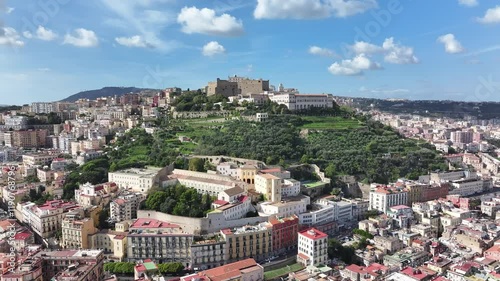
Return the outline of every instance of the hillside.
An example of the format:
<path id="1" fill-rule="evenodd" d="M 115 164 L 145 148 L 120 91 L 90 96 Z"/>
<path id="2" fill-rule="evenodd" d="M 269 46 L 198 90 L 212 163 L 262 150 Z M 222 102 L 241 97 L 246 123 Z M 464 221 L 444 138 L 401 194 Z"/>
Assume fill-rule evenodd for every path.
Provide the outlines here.
<path id="1" fill-rule="evenodd" d="M 434 117 L 464 118 L 466 116 L 476 117 L 479 119 L 487 119 L 500 118 L 500 103 L 496 102 L 469 102 L 444 100 L 440 101 L 436 100 L 387 100 L 368 98 L 349 98 L 353 100 L 353 106 L 365 110 L 374 109 L 385 112 L 396 114 L 415 114 L 423 116 Z M 344 97 L 338 97 L 341 99 L 347 99 Z"/>
<path id="2" fill-rule="evenodd" d="M 132 87 L 104 87 L 104 88 L 96 90 L 83 91 L 76 94 L 70 96 L 61 101 L 73 102 L 79 99 L 90 99 L 92 100 L 101 97 L 108 97 L 116 95 L 119 96 L 129 93 L 138 93 L 144 91 L 148 91 L 148 89 L 144 89 Z"/>

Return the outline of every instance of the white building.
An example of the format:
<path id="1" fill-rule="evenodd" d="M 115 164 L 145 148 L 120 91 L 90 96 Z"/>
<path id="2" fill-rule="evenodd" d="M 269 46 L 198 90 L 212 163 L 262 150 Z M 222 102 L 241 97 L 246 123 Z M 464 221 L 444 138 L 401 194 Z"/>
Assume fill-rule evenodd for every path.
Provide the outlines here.
<path id="1" fill-rule="evenodd" d="M 322 264 L 326 264 L 328 260 L 327 250 L 328 246 L 328 235 L 316 229 L 312 228 L 307 230 L 301 231 L 298 234 L 298 247 L 297 262 L 302 264 L 305 266 L 318 266 Z"/>
<path id="2" fill-rule="evenodd" d="M 23 161 L 23 165 L 26 167 L 31 167 L 41 165 L 45 165 L 49 162 L 52 161 L 57 158 L 57 155 L 47 154 L 32 154 L 28 155 L 23 155 L 22 157 Z"/>
<path id="3" fill-rule="evenodd" d="M 46 113 L 47 114 L 53 112 L 54 112 L 54 104 L 49 102 L 33 102 L 31 105 L 31 112 L 38 114 L 42 113 Z"/>
<path id="4" fill-rule="evenodd" d="M 81 206 L 85 207 L 89 207 L 101 205 L 106 205 L 112 198 L 118 189 L 115 183 L 108 183 L 97 185 L 93 185 L 89 183 L 85 183 L 87 184 L 80 185 L 79 188 L 75 190 L 75 201 Z"/>
<path id="5" fill-rule="evenodd" d="M 108 182 L 115 182 L 119 188 L 126 189 L 130 189 L 135 192 L 147 193 L 155 184 L 159 184 L 160 175 L 166 168 L 149 167 L 145 168 L 134 168 L 113 172 L 108 173 Z"/>
<path id="6" fill-rule="evenodd" d="M 299 181 L 292 179 L 284 179 L 281 188 L 281 196 L 282 198 L 298 196 L 300 193 L 301 185 L 300 181 Z"/>
<path id="7" fill-rule="evenodd" d="M 219 175 L 200 172 L 191 171 L 176 169 L 174 169 L 171 175 L 168 176 L 168 180 L 162 184 L 165 186 L 174 185 L 179 183 L 187 187 L 196 189 L 200 193 L 207 193 L 212 196 L 218 196 L 222 192 L 228 189 L 234 188 L 238 185 L 243 185 L 243 183 L 239 182 L 228 176 Z"/>
<path id="8" fill-rule="evenodd" d="M 81 207 L 71 202 L 65 202 L 61 200 L 54 200 L 52 201 L 48 201 L 40 206 L 30 202 L 21 205 L 22 219 L 23 222 L 31 226 L 32 230 L 43 238 L 48 238 L 53 236 L 57 230 L 61 229 L 61 223 L 66 212 L 76 209 Z"/>
<path id="9" fill-rule="evenodd" d="M 279 202 L 264 202 L 259 205 L 262 211 L 266 215 L 275 215 L 279 217 L 287 217 L 304 213 L 307 211 L 307 207 L 310 203 L 310 197 L 306 196 L 299 196 L 291 198 L 287 198 Z"/>
<path id="10" fill-rule="evenodd" d="M 220 163 L 216 168 L 217 172 L 222 175 L 230 176 L 234 178 L 237 178 L 238 174 L 238 167 L 235 163 L 229 162 L 222 162 L 224 163 Z"/>
<path id="11" fill-rule="evenodd" d="M 279 104 L 285 105 L 288 109 L 292 111 L 303 110 L 309 109 L 314 107 L 321 108 L 332 108 L 334 100 L 332 95 L 326 94 L 321 94 L 317 95 L 313 94 L 298 94 L 289 93 L 285 94 L 270 94 L 269 96 L 270 100 Z"/>
<path id="12" fill-rule="evenodd" d="M 5 125 L 7 128 L 20 129 L 25 129 L 27 126 L 28 118 L 25 116 L 13 116 L 7 115 L 9 116 L 4 116 L 3 120 L 4 120 Z"/>
<path id="13" fill-rule="evenodd" d="M 450 190 L 449 194 L 457 194 L 461 196 L 467 196 L 482 192 L 487 189 L 491 188 L 491 180 L 485 180 L 470 178 L 472 179 L 465 179 L 454 181 L 452 183 L 453 188 L 454 189 Z"/>
<path id="14" fill-rule="evenodd" d="M 370 191 L 369 204 L 369 210 L 378 210 L 385 213 L 389 210 L 390 207 L 400 205 L 408 205 L 408 192 L 392 188 L 378 188 Z"/>
<path id="15" fill-rule="evenodd" d="M 139 209 L 141 202 L 147 198 L 143 193 L 137 192 L 125 192 L 120 195 L 115 199 L 111 201 L 110 206 L 110 219 L 116 222 L 120 222 L 125 220 L 129 220 L 137 218 L 137 212 Z"/>

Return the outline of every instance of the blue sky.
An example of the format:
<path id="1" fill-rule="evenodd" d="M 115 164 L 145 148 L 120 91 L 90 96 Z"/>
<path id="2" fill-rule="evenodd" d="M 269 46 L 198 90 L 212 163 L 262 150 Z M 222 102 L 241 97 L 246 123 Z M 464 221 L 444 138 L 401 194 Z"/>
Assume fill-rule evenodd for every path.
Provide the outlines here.
<path id="1" fill-rule="evenodd" d="M 235 74 L 248 77 L 270 79 L 272 84 L 298 88 L 302 93 L 331 93 L 337 95 L 382 98 L 442 99 L 474 101 L 500 100 L 500 2 L 487 0 L 218 0 L 213 1 L 177 0 L 48 0 L 26 1 L 0 0 L 0 104 L 21 104 L 36 101 L 56 101 L 80 91 L 110 86 L 129 86 L 159 88 L 175 86 L 193 89 L 203 87 L 209 81 Z"/>

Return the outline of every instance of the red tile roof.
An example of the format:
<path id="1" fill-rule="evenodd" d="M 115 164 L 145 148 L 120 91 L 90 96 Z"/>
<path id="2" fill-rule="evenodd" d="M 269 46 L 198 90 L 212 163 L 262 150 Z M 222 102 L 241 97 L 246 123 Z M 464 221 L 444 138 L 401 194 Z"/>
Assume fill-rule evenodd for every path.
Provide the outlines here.
<path id="1" fill-rule="evenodd" d="M 428 275 L 428 274 L 419 269 L 415 269 L 411 267 L 408 267 L 401 271 L 402 275 L 403 274 L 418 280 L 421 280 L 429 276 Z"/>
<path id="2" fill-rule="evenodd" d="M 172 224 L 167 222 L 164 222 L 159 220 L 147 218 L 138 218 L 131 226 L 131 228 L 179 228 L 179 225 Z"/>
<path id="3" fill-rule="evenodd" d="M 299 232 L 299 236 L 301 235 L 309 239 L 316 240 L 329 237 L 328 236 L 328 235 L 314 228 L 310 228 Z"/>

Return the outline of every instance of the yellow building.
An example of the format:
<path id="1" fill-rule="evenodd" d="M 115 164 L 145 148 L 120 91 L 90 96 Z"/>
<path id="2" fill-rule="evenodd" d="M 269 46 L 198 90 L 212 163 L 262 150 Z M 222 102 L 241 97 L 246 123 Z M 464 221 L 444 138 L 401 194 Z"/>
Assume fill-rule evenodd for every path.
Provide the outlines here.
<path id="1" fill-rule="evenodd" d="M 91 218 L 81 218 L 80 214 L 74 213 L 68 213 L 62 221 L 62 240 L 61 247 L 69 249 L 91 249 L 88 240 L 88 236 L 95 233 L 97 230 L 94 226 L 94 220 Z"/>
<path id="2" fill-rule="evenodd" d="M 118 261 L 123 261 L 126 255 L 127 247 L 126 232 L 107 230 L 102 231 L 89 235 L 89 243 L 92 249 L 102 249 L 107 254 L 113 254 L 110 258 Z"/>
<path id="3" fill-rule="evenodd" d="M 238 179 L 239 180 L 243 181 L 249 184 L 254 184 L 255 180 L 254 178 L 258 171 L 258 168 L 252 165 L 244 165 L 240 167 L 239 167 L 237 171 L 237 175 Z"/>
<path id="4" fill-rule="evenodd" d="M 255 180 L 255 191 L 265 195 L 266 200 L 273 202 L 281 202 L 281 195 L 282 179 L 274 175 L 270 174 L 258 174 L 254 176 Z"/>
<path id="5" fill-rule="evenodd" d="M 266 222 L 253 226 L 245 226 L 234 229 L 225 229 L 221 230 L 221 234 L 226 242 L 226 262 L 236 261 L 251 257 L 252 257 L 258 260 L 262 260 L 271 256 L 273 250 L 272 245 L 272 226 Z"/>

